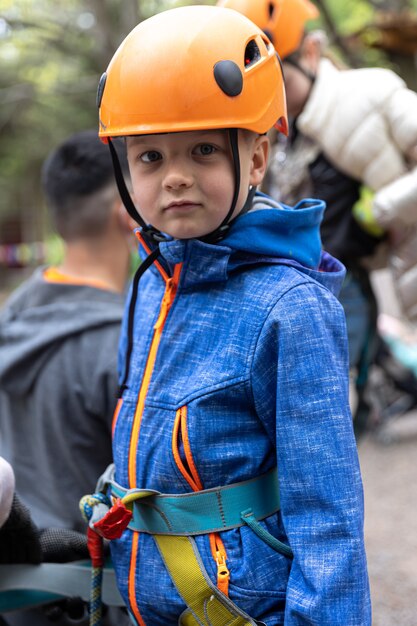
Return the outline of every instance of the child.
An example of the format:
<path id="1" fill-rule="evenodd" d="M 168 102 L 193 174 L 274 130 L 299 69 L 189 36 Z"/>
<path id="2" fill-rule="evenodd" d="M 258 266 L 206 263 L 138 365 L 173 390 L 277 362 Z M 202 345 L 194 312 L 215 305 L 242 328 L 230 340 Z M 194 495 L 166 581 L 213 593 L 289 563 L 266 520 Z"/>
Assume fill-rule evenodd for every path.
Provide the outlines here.
<path id="1" fill-rule="evenodd" d="M 118 49 L 99 85 L 100 136 L 111 145 L 114 136 L 125 136 L 135 204 L 130 203 L 118 171 L 120 190 L 130 211 L 143 227 L 137 232 L 144 261 L 132 289 L 121 341 L 122 393 L 114 423 L 115 476 L 110 489 L 134 513 L 128 528 L 111 545 L 119 586 L 135 625 L 202 624 L 360 626 L 370 624 L 370 607 L 362 528 L 363 520 L 362 488 L 348 402 L 347 347 L 343 312 L 335 297 L 345 274 L 340 263 L 320 250 L 319 227 L 324 207 L 322 201 L 306 200 L 293 209 L 254 191 L 264 177 L 268 154 L 267 131 L 274 125 L 286 132 L 285 96 L 280 66 L 270 41 L 254 24 L 233 10 L 198 6 L 174 9 L 147 19 L 132 31 Z"/>

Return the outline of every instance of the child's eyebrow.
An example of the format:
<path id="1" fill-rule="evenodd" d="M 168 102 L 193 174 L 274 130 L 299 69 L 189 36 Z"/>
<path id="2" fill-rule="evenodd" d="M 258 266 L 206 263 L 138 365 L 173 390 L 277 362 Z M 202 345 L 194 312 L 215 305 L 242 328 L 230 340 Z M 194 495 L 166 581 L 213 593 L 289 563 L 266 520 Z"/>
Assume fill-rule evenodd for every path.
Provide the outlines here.
<path id="1" fill-rule="evenodd" d="M 152 141 L 152 138 L 156 136 L 154 135 L 143 135 L 139 136 L 130 136 L 127 138 L 131 141 L 128 143 L 135 145 L 141 143 L 148 142 Z"/>
<path id="2" fill-rule="evenodd" d="M 152 142 L 156 138 L 166 135 L 175 135 L 181 133 L 171 133 L 155 133 L 143 135 L 131 135 L 127 137 L 130 139 L 130 143 L 134 145 L 144 143 Z M 186 132 L 198 132 L 198 136 L 195 137 L 196 142 L 202 139 L 213 138 L 223 134 L 221 130 L 215 129 L 206 129 L 208 130 L 194 131 L 183 131 Z"/>

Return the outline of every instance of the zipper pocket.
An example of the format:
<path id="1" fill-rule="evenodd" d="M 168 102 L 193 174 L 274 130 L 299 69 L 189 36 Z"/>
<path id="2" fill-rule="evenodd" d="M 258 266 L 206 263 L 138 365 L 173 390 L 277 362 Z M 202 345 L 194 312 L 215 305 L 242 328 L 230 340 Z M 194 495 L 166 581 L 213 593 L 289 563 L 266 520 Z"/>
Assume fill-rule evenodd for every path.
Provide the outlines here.
<path id="1" fill-rule="evenodd" d="M 178 469 L 193 491 L 200 491 L 204 489 L 203 485 L 197 470 L 192 453 L 188 435 L 187 420 L 187 407 L 184 406 L 177 410 L 173 428 L 172 443 L 172 450 L 175 462 Z M 217 588 L 227 596 L 230 577 L 230 573 L 226 564 L 227 559 L 227 555 L 225 547 L 219 533 L 209 533 L 209 540 L 212 557 L 216 564 L 217 572 Z"/>

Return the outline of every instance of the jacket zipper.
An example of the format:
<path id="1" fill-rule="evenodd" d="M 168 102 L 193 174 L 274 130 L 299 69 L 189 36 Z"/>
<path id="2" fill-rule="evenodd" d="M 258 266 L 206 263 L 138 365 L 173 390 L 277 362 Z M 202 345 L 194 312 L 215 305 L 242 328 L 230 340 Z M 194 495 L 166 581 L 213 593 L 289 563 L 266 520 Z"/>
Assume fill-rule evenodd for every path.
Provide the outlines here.
<path id="1" fill-rule="evenodd" d="M 136 464 L 137 450 L 141 421 L 145 402 L 163 330 L 167 317 L 175 297 L 182 265 L 175 265 L 173 277 L 169 278 L 165 275 L 166 285 L 164 295 L 161 304 L 159 316 L 154 326 L 154 332 L 147 360 L 140 390 L 133 423 L 129 453 L 129 482 L 130 488 L 137 488 L 136 473 Z"/>
<path id="2" fill-rule="evenodd" d="M 134 417 L 130 442 L 128 472 L 130 488 L 137 488 L 136 474 L 137 466 L 137 461 L 136 457 L 141 423 L 145 402 L 151 378 L 164 325 L 176 294 L 182 263 L 175 266 L 173 275 L 170 279 L 159 263 L 155 262 L 156 266 L 164 279 L 166 284 L 158 318 L 154 326 L 154 330 L 139 394 Z M 146 626 L 140 613 L 136 598 L 135 576 L 139 542 L 139 533 L 133 533 L 131 557 L 129 568 L 128 585 L 128 595 L 133 613 L 140 626 Z M 150 251 L 139 234 L 138 238 L 149 255 Z"/>
<path id="3" fill-rule="evenodd" d="M 230 572 L 226 564 L 227 555 L 225 547 L 218 533 L 211 533 L 209 537 L 210 539 L 210 546 L 213 558 L 215 560 L 217 568 L 217 585 L 218 589 L 228 596 L 228 592 L 230 577 Z"/>

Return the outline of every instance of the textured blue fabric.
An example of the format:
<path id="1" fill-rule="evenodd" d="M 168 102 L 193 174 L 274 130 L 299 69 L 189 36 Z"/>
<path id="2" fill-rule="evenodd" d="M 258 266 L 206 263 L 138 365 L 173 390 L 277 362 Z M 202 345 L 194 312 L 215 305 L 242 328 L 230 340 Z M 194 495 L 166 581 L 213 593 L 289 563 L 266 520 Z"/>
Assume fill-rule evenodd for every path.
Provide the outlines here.
<path id="1" fill-rule="evenodd" d="M 163 493 L 183 493 L 192 491 L 176 465 L 172 450 L 173 425 L 177 410 L 187 406 L 188 437 L 195 464 L 205 489 L 250 479 L 278 465 L 281 511 L 260 523 L 276 538 L 290 545 L 295 557 L 292 561 L 265 544 L 248 526 L 222 532 L 230 575 L 230 599 L 248 614 L 270 626 L 284 623 L 288 626 L 367 626 L 371 625 L 369 590 L 363 539 L 363 494 L 348 399 L 348 356 L 344 313 L 334 294 L 338 292 L 344 276 L 343 266 L 327 254 L 317 255 L 318 268 L 303 266 L 308 222 L 312 241 L 319 242 L 317 217 L 318 205 L 310 204 L 302 221 L 291 208 L 258 210 L 236 220 L 227 239 L 215 246 L 194 240 L 165 242 L 161 245 L 162 261 L 170 271 L 175 263 L 183 263 L 177 294 L 166 320 L 142 415 L 136 457 L 137 488 L 154 489 Z M 159 271 L 154 266 L 142 277 L 135 314 L 135 338 L 130 373 L 114 435 L 115 480 L 128 488 L 129 444 L 139 391 L 165 286 Z M 174 626 L 185 607 L 166 571 L 152 536 L 140 533 L 135 569 L 135 597 L 145 625 Z M 128 530 L 111 547 L 120 588 L 127 603 L 133 532 Z M 269 235 L 267 250 L 262 250 L 263 237 L 271 233 L 273 216 L 280 223 L 284 209 L 289 233 L 292 255 L 284 259 L 280 242 L 275 256 Z M 195 537 L 208 574 L 215 583 L 216 571 L 207 535 Z M 122 331 L 120 362 L 123 366 L 126 347 L 126 319 Z M 244 224 L 251 221 L 251 247 Z"/>

